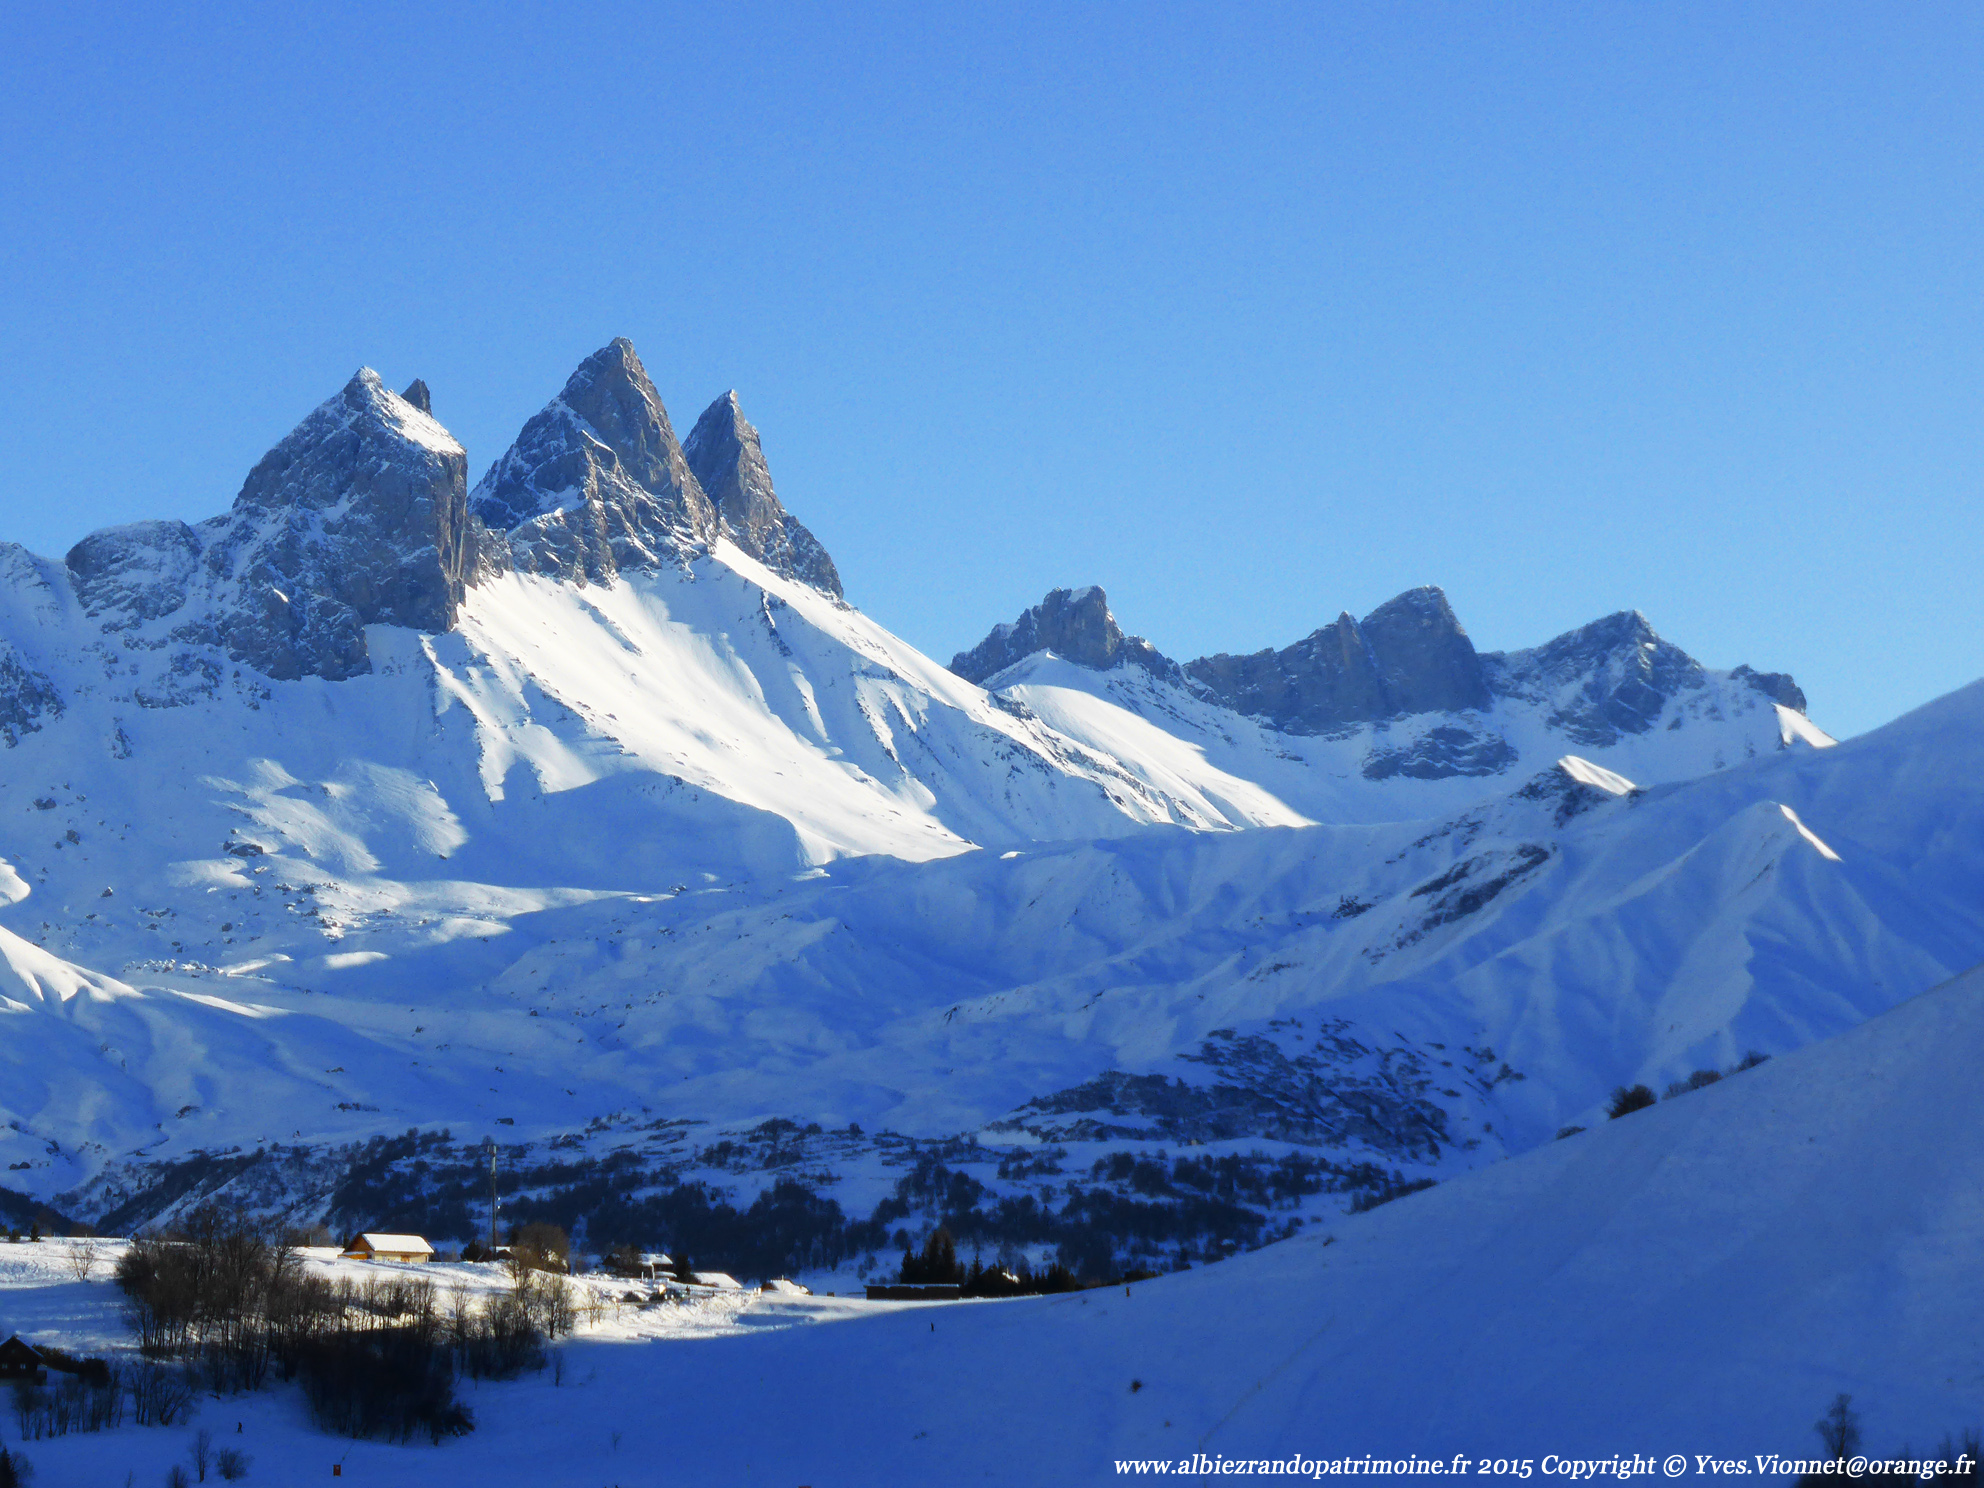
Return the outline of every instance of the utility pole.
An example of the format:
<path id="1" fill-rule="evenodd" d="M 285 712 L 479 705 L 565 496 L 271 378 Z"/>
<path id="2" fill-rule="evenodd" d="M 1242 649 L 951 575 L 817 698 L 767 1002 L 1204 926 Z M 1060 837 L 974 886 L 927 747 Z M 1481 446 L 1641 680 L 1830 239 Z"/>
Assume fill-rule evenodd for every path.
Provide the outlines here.
<path id="1" fill-rule="evenodd" d="M 489 1248 L 491 1260 L 495 1258 L 497 1234 L 497 1163 L 498 1149 L 492 1137 L 485 1137 L 484 1147 L 489 1163 Z"/>

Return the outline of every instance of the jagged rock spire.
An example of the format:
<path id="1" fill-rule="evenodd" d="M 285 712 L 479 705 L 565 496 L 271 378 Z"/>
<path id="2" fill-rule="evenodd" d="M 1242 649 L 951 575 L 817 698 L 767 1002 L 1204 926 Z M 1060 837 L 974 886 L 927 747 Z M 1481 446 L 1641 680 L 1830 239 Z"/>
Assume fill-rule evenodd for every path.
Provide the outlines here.
<path id="1" fill-rule="evenodd" d="M 949 670 L 979 684 L 1031 653 L 1049 651 L 1079 665 L 1102 671 L 1128 661 L 1160 675 L 1175 675 L 1178 668 L 1142 638 L 1124 634 L 1110 610 L 1105 593 L 1097 586 L 1049 591 L 1041 603 L 1023 612 L 1014 623 L 997 626 L 977 647 L 954 656 Z"/>
<path id="2" fill-rule="evenodd" d="M 734 389 L 713 402 L 698 419 L 683 448 L 691 469 L 717 512 L 724 532 L 738 547 L 776 572 L 838 597 L 843 590 L 832 560 L 808 529 L 785 509 L 776 496 L 756 428 L 744 418 Z"/>
<path id="3" fill-rule="evenodd" d="M 618 338 L 582 362 L 557 397 L 525 425 L 514 445 L 489 469 L 470 497 L 470 510 L 507 545 L 509 561 L 520 569 L 600 582 L 624 568 L 653 568 L 670 561 L 683 562 L 706 550 L 719 531 L 716 513 L 690 469 L 657 392 L 629 341 Z"/>
<path id="4" fill-rule="evenodd" d="M 423 379 L 416 378 L 401 395 L 404 400 L 431 417 L 433 413 L 430 392 Z"/>

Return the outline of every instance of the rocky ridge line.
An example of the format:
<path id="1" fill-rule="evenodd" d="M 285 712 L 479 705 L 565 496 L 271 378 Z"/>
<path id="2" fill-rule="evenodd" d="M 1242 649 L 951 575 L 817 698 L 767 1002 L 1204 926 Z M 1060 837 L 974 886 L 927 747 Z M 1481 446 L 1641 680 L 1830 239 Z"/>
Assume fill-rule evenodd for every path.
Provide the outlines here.
<path id="1" fill-rule="evenodd" d="M 1531 649 L 1505 653 L 1478 653 L 1439 587 L 1422 586 L 1390 599 L 1359 621 L 1347 613 L 1289 647 L 1236 656 L 1223 653 L 1178 664 L 1120 628 L 1101 589 L 1058 590 L 951 661 L 952 672 L 982 685 L 1027 656 L 1046 651 L 1098 672 L 1131 663 L 1287 734 L 1320 735 L 1417 714 L 1486 711 L 1500 697 L 1544 704 L 1549 722 L 1579 744 L 1598 746 L 1651 729 L 1670 699 L 1704 684 L 1706 670 L 1684 651 L 1660 637 L 1638 611 L 1620 611 Z M 1384 773 L 1416 774 L 1437 766 L 1436 773 L 1492 773 L 1508 761 L 1471 735 L 1437 743 L 1440 761 L 1388 757 L 1377 764 Z M 1804 713 L 1807 700 L 1788 673 L 1760 673 L 1745 665 L 1728 674 L 1785 707 Z"/>
<path id="2" fill-rule="evenodd" d="M 776 500 L 756 435 L 729 394 L 711 409 L 732 411 L 727 447 L 717 420 L 704 444 L 711 470 L 724 476 L 734 518 L 707 497 L 631 344 L 622 337 L 589 357 L 469 493 L 464 450 L 433 416 L 430 389 L 419 379 L 397 395 L 364 368 L 257 462 L 228 513 L 204 522 L 150 521 L 99 530 L 73 546 L 63 564 L 74 598 L 106 635 L 145 649 L 173 648 L 172 673 L 210 682 L 220 667 L 209 648 L 276 681 L 315 676 L 335 681 L 371 671 L 363 627 L 383 623 L 435 633 L 454 628 L 468 586 L 508 571 L 539 573 L 578 583 L 608 583 L 622 571 L 685 564 L 708 552 L 721 530 L 778 571 L 840 597 L 839 578 L 827 553 Z M 23 657 L 0 653 L 0 740 L 12 744 L 64 706 L 52 683 Z"/>

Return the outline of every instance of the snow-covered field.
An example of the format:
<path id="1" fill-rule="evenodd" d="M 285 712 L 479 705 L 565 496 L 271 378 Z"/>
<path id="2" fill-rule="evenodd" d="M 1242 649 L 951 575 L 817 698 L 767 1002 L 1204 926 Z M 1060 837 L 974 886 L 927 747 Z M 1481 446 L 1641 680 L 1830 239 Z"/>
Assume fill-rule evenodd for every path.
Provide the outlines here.
<path id="1" fill-rule="evenodd" d="M 198 1421 L 256 1454 L 258 1481 L 299 1481 L 343 1460 L 345 1476 L 380 1485 L 489 1482 L 731 1484 L 1085 1483 L 1112 1479 L 1117 1458 L 1244 1457 L 1689 1455 L 1817 1454 L 1811 1424 L 1839 1391 L 1852 1394 L 1871 1452 L 1923 1451 L 1984 1417 L 1984 1085 L 1984 976 L 1971 974 L 1823 1044 L 1303 1237 L 1163 1280 L 1054 1298 L 944 1306 L 754 1297 L 746 1308 L 612 1313 L 568 1343 L 566 1373 L 470 1390 L 477 1432 L 440 1448 L 351 1443 L 313 1433 L 289 1393 L 206 1401 Z M 93 1347 L 117 1340 L 112 1286 L 70 1280 L 54 1247 L 0 1247 L 0 1325 Z M 132 1428 L 35 1446 L 43 1486 L 160 1478 L 189 1433 Z"/>

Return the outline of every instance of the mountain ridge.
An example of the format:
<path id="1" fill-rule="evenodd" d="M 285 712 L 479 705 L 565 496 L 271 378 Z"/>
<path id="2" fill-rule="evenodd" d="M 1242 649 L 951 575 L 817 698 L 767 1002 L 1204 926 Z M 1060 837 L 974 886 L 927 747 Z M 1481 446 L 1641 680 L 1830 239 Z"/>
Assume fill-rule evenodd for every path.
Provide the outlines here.
<path id="1" fill-rule="evenodd" d="M 1057 589 L 950 662 L 953 672 L 984 685 L 1029 656 L 1046 650 L 1095 672 L 1134 664 L 1160 678 L 1182 679 L 1202 696 L 1289 733 L 1316 734 L 1425 712 L 1485 711 L 1497 697 L 1530 696 L 1573 680 L 1585 684 L 1583 704 L 1563 712 L 1577 743 L 1609 743 L 1621 732 L 1645 732 L 1665 700 L 1698 682 L 1704 668 L 1658 635 L 1639 611 L 1618 611 L 1524 651 L 1477 653 L 1440 588 L 1428 585 L 1402 592 L 1359 621 L 1347 613 L 1290 646 L 1238 656 L 1222 653 L 1179 664 L 1120 627 L 1101 588 Z M 1729 673 L 1781 705 L 1805 713 L 1806 697 L 1787 673 L 1760 673 L 1743 663 Z"/>

